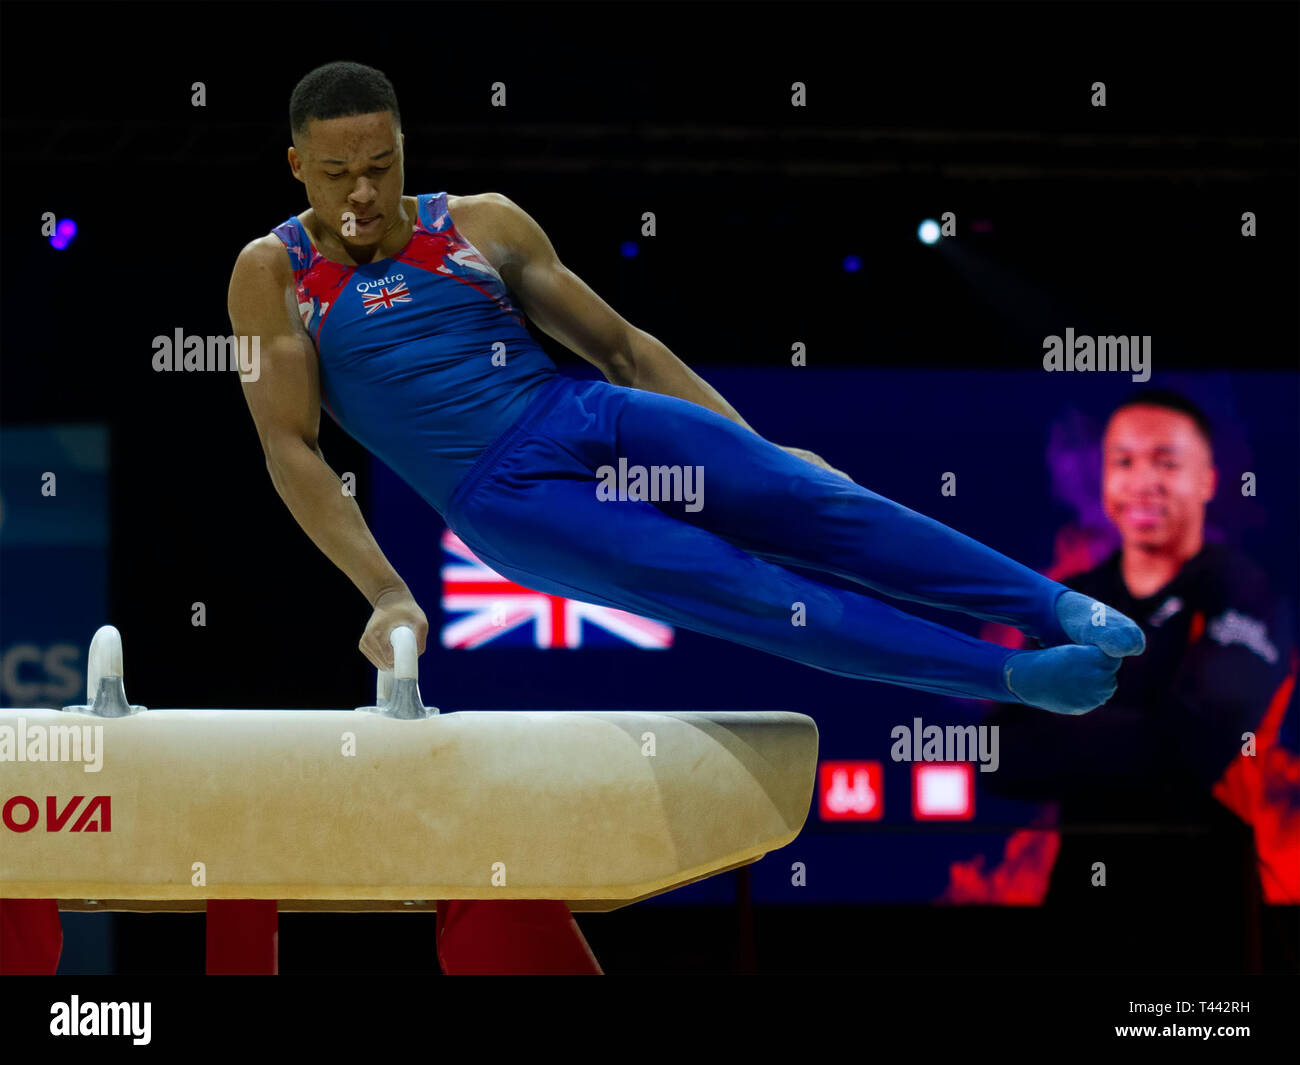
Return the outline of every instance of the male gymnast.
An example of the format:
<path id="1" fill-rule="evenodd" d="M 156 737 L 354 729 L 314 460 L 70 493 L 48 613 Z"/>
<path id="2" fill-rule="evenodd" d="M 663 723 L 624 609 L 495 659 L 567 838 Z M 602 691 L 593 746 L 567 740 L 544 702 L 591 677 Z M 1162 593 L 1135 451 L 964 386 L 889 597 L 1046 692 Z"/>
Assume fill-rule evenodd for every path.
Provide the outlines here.
<path id="1" fill-rule="evenodd" d="M 1030 570 L 962 534 L 861 487 L 809 451 L 776 446 L 755 433 L 725 400 L 656 339 L 623 319 L 563 264 L 535 220 L 503 195 L 403 194 L 403 140 L 396 94 L 382 72 L 354 63 L 330 63 L 307 74 L 291 94 L 289 164 L 311 207 L 242 249 L 230 280 L 228 308 L 236 336 L 260 336 L 261 373 L 243 385 L 274 486 L 308 536 L 349 577 L 374 608 L 359 648 L 379 668 L 393 667 L 388 635 L 398 624 L 412 627 L 423 652 L 428 620 L 384 555 L 317 445 L 320 407 L 415 489 L 477 556 L 504 576 L 534 590 L 634 612 L 838 673 L 955 696 L 1020 702 L 1060 714 L 1084 714 L 1112 696 L 1121 659 L 1144 650 L 1143 631 L 1121 613 Z M 886 595 L 1015 626 L 1045 649 L 1010 650 L 796 574 L 783 564 L 837 574 Z M 683 502 L 599 499 L 597 469 L 627 465 L 703 467 L 707 490 L 702 509 Z M 527 330 L 521 311 L 548 335 L 596 365 L 609 381 L 577 381 L 562 375 Z M 797 603 L 804 604 L 805 625 L 791 624 Z"/>

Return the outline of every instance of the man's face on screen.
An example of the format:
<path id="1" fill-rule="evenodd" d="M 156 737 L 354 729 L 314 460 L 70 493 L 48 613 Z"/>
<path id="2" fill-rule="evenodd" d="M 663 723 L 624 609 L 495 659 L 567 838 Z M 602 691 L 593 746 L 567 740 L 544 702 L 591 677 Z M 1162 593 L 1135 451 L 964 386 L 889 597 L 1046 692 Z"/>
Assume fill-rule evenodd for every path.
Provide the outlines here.
<path id="1" fill-rule="evenodd" d="M 1118 411 L 1110 420 L 1103 441 L 1103 503 L 1106 514 L 1117 527 L 1125 545 L 1152 547 L 1175 546 L 1191 533 L 1201 532 L 1205 505 L 1214 495 L 1216 476 L 1209 447 L 1191 418 L 1180 412 L 1156 406 L 1135 406 Z"/>
<path id="2" fill-rule="evenodd" d="M 309 201 L 317 217 L 344 245 L 355 248 L 373 247 L 381 243 L 386 235 L 401 225 L 400 209 L 403 186 L 403 138 L 390 110 L 381 112 L 309 122 L 306 137 L 297 137 L 288 157 L 295 177 L 305 184 Z M 356 220 L 349 230 L 348 213 Z"/>

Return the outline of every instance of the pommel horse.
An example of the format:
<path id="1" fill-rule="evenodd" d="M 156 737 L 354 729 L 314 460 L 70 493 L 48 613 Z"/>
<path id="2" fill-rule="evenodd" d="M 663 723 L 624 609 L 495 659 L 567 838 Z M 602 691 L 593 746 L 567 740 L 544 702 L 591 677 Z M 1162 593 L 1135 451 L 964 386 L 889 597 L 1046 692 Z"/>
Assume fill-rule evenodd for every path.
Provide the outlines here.
<path id="1" fill-rule="evenodd" d="M 794 840 L 806 822 L 815 780 L 819 734 L 811 717 L 788 712 L 495 711 L 442 713 L 419 697 L 416 640 L 409 627 L 393 630 L 394 670 L 379 673 L 376 705 L 352 710 L 147 709 L 126 701 L 121 635 L 106 624 L 91 639 L 86 705 L 0 711 L 0 971 L 55 971 L 61 942 L 57 911 L 203 911 L 207 913 L 207 972 L 278 972 L 277 915 L 280 911 L 437 911 L 438 953 L 444 972 L 601 972 L 570 911 L 609 911 L 755 861 Z"/>

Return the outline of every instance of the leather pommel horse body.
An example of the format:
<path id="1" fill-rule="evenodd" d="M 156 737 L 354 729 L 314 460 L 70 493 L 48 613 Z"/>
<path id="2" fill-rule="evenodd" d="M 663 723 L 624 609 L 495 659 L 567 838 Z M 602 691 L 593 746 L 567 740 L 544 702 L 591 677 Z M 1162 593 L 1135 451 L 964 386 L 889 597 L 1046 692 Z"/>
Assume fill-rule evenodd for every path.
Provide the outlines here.
<path id="1" fill-rule="evenodd" d="M 808 814 L 816 771 L 817 729 L 809 716 L 777 712 L 438 712 L 418 700 L 414 637 L 407 628 L 394 631 L 395 672 L 380 674 L 378 705 L 354 710 L 146 710 L 126 703 L 118 632 L 105 625 L 92 642 L 86 707 L 0 711 L 0 899 L 55 899 L 64 910 L 205 910 L 211 900 L 264 900 L 281 910 L 431 910 L 442 900 L 553 900 L 576 912 L 611 910 L 759 859 L 796 838 Z"/>

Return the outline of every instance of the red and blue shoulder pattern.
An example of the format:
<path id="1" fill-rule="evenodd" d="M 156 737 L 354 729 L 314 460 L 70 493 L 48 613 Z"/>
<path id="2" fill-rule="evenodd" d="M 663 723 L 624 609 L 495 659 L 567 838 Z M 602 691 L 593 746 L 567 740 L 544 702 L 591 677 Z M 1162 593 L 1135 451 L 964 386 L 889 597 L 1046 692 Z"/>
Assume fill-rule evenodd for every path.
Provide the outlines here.
<path id="1" fill-rule="evenodd" d="M 340 264 L 324 258 L 316 249 L 296 215 L 272 230 L 286 248 L 294 273 L 300 317 L 318 350 L 337 333 L 335 315 L 350 319 L 349 326 L 360 321 L 386 326 L 394 324 L 388 316 L 376 316 L 376 312 L 417 301 L 421 304 L 421 317 L 435 316 L 439 310 L 460 310 L 461 300 L 433 282 L 444 279 L 465 286 L 484 297 L 492 318 L 509 318 L 521 329 L 525 324 L 497 270 L 455 229 L 447 204 L 446 192 L 417 196 L 418 209 L 414 231 L 406 246 L 395 256 L 360 266 Z M 392 338 L 398 343 L 411 338 L 399 335 Z"/>

